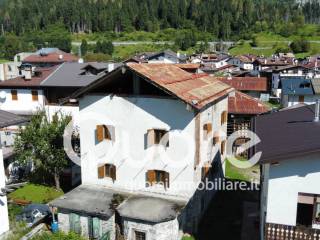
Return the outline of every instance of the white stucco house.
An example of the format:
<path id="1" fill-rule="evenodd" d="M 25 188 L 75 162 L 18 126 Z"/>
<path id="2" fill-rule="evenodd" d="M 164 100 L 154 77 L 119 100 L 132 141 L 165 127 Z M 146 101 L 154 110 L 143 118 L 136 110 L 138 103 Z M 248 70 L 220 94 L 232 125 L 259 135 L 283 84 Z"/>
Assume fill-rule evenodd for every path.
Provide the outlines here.
<path id="1" fill-rule="evenodd" d="M 319 135 L 320 131 L 319 112 L 319 106 L 315 108 L 315 104 L 291 109 L 284 110 L 267 115 L 258 116 L 255 122 L 256 134 L 261 138 L 261 143 L 257 146 L 256 151 L 262 151 L 262 156 L 260 162 L 262 166 L 261 219 L 261 237 L 267 240 L 272 239 L 277 239 L 280 235 L 289 239 L 293 239 L 296 234 L 309 238 L 316 234 L 320 235 L 320 189 L 319 185 L 320 179 L 320 154 Z"/>
<path id="2" fill-rule="evenodd" d="M 238 67 L 242 70 L 250 71 L 253 70 L 253 62 L 256 58 L 256 56 L 250 55 L 238 55 L 240 56 L 236 56 L 229 59 L 228 62 L 229 64 L 234 65 Z"/>
<path id="3" fill-rule="evenodd" d="M 81 186 L 50 203 L 57 210 L 60 229 L 64 231 L 75 231 L 88 238 L 108 236 L 110 240 L 120 236 L 124 239 L 180 239 L 183 232 L 196 234 L 198 224 L 208 204 L 216 191 L 197 191 L 197 187 L 202 181 L 223 176 L 223 162 L 226 155 L 226 136 L 228 105 L 228 95 L 233 92 L 233 88 L 205 74 L 191 74 L 172 64 L 145 64 L 129 63 L 104 76 L 74 94 L 79 100 L 82 182 Z"/>

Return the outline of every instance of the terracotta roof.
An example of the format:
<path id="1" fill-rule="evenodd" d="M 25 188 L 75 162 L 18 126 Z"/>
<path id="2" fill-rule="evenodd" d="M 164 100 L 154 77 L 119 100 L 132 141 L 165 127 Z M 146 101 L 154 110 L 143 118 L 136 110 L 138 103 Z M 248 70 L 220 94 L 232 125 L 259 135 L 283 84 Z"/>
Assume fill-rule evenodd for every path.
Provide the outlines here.
<path id="1" fill-rule="evenodd" d="M 54 52 L 42 55 L 43 54 L 34 54 L 27 57 L 23 60 L 23 63 L 54 63 L 73 62 L 78 61 L 79 58 L 73 55 L 74 54 L 66 53 L 61 51 L 59 52 Z M 62 59 L 60 55 L 64 56 L 62 57 Z"/>
<path id="2" fill-rule="evenodd" d="M 218 79 L 223 82 L 231 86 L 237 90 L 242 91 L 267 91 L 267 78 L 265 77 L 230 77 L 232 78 L 226 77 L 219 77 Z"/>
<path id="3" fill-rule="evenodd" d="M 253 55 L 241 55 L 234 57 L 237 58 L 241 61 L 245 63 L 252 63 L 257 57 Z"/>
<path id="4" fill-rule="evenodd" d="M 22 76 L 21 76 L 11 79 L 3 81 L 0 82 L 0 88 L 3 87 L 36 87 L 40 86 L 41 82 L 45 80 L 57 67 L 58 66 L 53 66 L 55 67 L 40 68 L 36 68 L 35 71 L 41 73 L 38 75 L 32 76 L 31 80 L 27 80 Z"/>
<path id="5" fill-rule="evenodd" d="M 270 108 L 268 107 L 262 102 L 246 94 L 236 91 L 234 96 L 229 96 L 228 103 L 228 109 L 229 113 L 234 114 L 247 114 L 258 115 L 270 111 Z"/>

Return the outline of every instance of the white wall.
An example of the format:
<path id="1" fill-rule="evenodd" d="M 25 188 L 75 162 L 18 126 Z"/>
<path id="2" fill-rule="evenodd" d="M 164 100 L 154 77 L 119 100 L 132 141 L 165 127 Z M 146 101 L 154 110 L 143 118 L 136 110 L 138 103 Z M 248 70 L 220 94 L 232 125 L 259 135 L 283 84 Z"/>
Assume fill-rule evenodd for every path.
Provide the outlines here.
<path id="1" fill-rule="evenodd" d="M 21 64 L 21 62 L 8 62 L 0 64 L 0 81 L 2 81 L 17 77 L 18 75 L 19 77 L 19 71 L 18 66 L 22 65 Z"/>
<path id="2" fill-rule="evenodd" d="M 0 99 L 0 109 L 3 110 L 12 112 L 16 113 L 27 114 L 31 114 L 37 111 L 38 110 L 43 108 L 44 104 L 44 98 L 43 91 L 39 89 L 37 90 L 38 92 L 38 101 L 33 101 L 32 98 L 31 89 L 13 89 L 13 90 L 17 90 L 18 98 L 18 100 L 12 100 L 11 91 L 12 89 L 0 89 L 0 92 L 4 92 L 5 97 L 4 99 Z"/>
<path id="3" fill-rule="evenodd" d="M 0 195 L 0 216 L 1 220 L 0 227 L 0 239 L 2 234 L 8 231 L 9 229 L 8 209 L 7 202 L 7 198 L 6 196 L 2 197 Z M 1 194 L 1 189 L 5 187 L 5 175 L 3 163 L 3 156 L 2 149 L 0 149 L 0 192 Z"/>
<path id="4" fill-rule="evenodd" d="M 282 106 L 285 107 L 290 107 L 301 103 L 299 101 L 299 96 L 297 95 L 285 95 L 283 96 L 282 97 Z M 309 105 L 314 104 L 315 104 L 317 99 L 320 99 L 320 95 L 304 95 L 304 103 Z"/>
<path id="5" fill-rule="evenodd" d="M 138 231 L 145 232 L 146 234 L 146 239 L 149 240 L 177 240 L 181 238 L 181 236 L 179 236 L 179 224 L 177 220 L 177 219 L 156 224 L 145 222 L 138 222 L 135 220 L 125 219 L 123 224 L 124 226 L 124 233 L 125 239 L 130 240 L 135 240 L 135 230 Z"/>
<path id="6" fill-rule="evenodd" d="M 136 97 L 124 98 L 116 96 L 95 96 L 89 95 L 80 100 L 80 114 L 81 122 L 80 126 L 82 161 L 82 183 L 87 184 L 99 184 L 127 190 L 150 192 L 183 197 L 190 197 L 194 191 L 192 184 L 200 182 L 200 168 L 194 171 L 194 160 L 195 156 L 194 145 L 188 145 L 188 140 L 194 143 L 195 135 L 195 127 L 194 112 L 186 110 L 186 105 L 178 100 L 159 98 L 150 98 Z M 159 156 L 164 156 L 159 147 L 154 147 L 147 150 L 146 141 L 146 134 L 148 129 L 163 129 L 173 131 L 169 133 L 170 138 L 168 147 L 166 152 L 170 158 L 167 162 Z M 146 172 L 153 169 L 169 171 L 170 177 L 170 188 L 165 191 L 163 187 L 146 187 Z M 226 130 L 226 126 L 219 127 L 221 112 L 227 109 L 227 98 L 218 103 L 216 107 L 202 113 L 200 118 L 202 123 L 210 119 L 213 123 L 213 130 L 224 129 Z M 105 141 L 96 145 L 95 130 L 97 124 L 111 125 L 115 127 L 115 142 Z M 116 165 L 117 169 L 117 178 L 114 184 L 110 178 L 98 179 L 97 168 L 97 163 L 112 163 Z M 160 154 L 150 154 L 151 149 L 160 151 Z M 178 163 L 179 166 L 172 166 L 172 163 Z M 205 157 L 205 152 L 200 154 Z M 209 112 L 214 110 L 214 114 Z"/>
<path id="7" fill-rule="evenodd" d="M 319 185 L 320 181 L 320 154 L 314 154 L 294 158 L 289 161 L 281 161 L 279 165 L 271 165 L 269 171 L 269 175 L 267 199 L 267 211 L 266 222 L 295 226 L 296 220 L 298 197 L 298 193 L 320 194 L 320 189 Z"/>

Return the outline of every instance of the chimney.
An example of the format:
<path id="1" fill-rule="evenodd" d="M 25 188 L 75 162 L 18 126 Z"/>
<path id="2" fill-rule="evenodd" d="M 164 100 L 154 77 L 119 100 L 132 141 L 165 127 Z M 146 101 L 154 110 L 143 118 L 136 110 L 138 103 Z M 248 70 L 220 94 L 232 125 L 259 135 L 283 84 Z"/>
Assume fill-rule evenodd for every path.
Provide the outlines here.
<path id="1" fill-rule="evenodd" d="M 114 63 L 109 63 L 108 66 L 108 72 L 110 72 L 114 70 Z"/>
<path id="2" fill-rule="evenodd" d="M 315 111 L 315 115 L 314 122 L 319 122 L 319 118 L 320 104 L 320 99 L 318 99 L 316 100 Z"/>
<path id="3" fill-rule="evenodd" d="M 63 59 L 63 55 L 61 53 L 59 56 L 59 60 L 62 60 Z"/>

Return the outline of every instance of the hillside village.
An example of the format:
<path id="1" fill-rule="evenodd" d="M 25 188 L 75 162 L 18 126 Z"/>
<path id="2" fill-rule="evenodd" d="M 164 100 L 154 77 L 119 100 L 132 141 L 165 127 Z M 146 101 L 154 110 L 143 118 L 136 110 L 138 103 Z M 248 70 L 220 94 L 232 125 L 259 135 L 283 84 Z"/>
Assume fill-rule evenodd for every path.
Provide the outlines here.
<path id="1" fill-rule="evenodd" d="M 320 54 L 297 59 L 293 53 L 278 53 L 268 57 L 249 54 L 236 55 L 215 51 L 190 55 L 170 50 L 138 53 L 121 62 L 89 62 L 71 53 L 67 53 L 57 48 L 42 48 L 35 52 L 22 52 L 15 55 L 12 61 L 0 63 L 0 217 L 0 239 L 13 239 L 14 234 L 22 234 L 16 239 L 32 239 L 37 236 L 59 232 L 75 234 L 80 239 L 119 240 L 147 240 L 214 239 L 214 233 L 221 239 L 313 239 L 320 239 L 320 147 L 319 143 L 320 121 Z M 22 190 L 30 188 L 39 189 L 47 186 L 43 199 L 36 201 L 30 196 L 40 194 L 40 190 Z M 213 189 L 198 187 L 209 182 L 216 184 Z M 248 160 L 258 156 L 258 162 L 247 165 Z M 49 146 L 43 139 L 52 136 Z M 226 190 L 222 185 L 233 186 Z M 21 209 L 17 215 L 13 209 Z M 247 144 L 258 139 L 252 146 Z M 22 228 L 17 222 L 26 224 Z"/>

